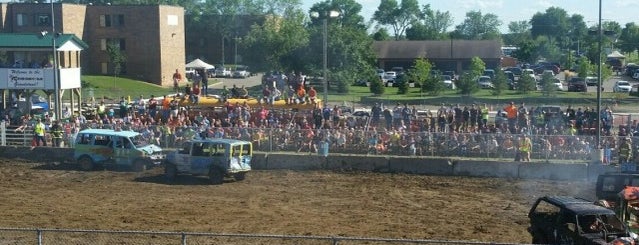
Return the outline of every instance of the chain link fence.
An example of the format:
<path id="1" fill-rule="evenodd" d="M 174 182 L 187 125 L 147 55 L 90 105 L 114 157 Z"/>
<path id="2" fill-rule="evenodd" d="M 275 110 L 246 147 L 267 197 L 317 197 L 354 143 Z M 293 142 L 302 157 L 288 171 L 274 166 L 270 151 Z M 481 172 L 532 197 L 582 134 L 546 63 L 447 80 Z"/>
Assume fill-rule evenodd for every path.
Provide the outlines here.
<path id="1" fill-rule="evenodd" d="M 514 245 L 520 243 L 503 243 L 468 241 L 401 239 L 375 238 L 347 237 L 315 236 L 273 235 L 249 234 L 198 233 L 192 232 L 167 232 L 145 231 L 125 231 L 66 229 L 33 229 L 11 228 L 0 228 L 0 244 L 7 244 L 18 245 L 22 244 L 55 245 L 81 244 L 102 245 L 122 244 L 139 245 L 153 244 L 158 245 L 188 245 L 223 244 L 231 245 L 258 244 L 271 244 L 292 245 L 296 244 L 313 245 L 324 245 L 391 244 L 473 244 Z"/>

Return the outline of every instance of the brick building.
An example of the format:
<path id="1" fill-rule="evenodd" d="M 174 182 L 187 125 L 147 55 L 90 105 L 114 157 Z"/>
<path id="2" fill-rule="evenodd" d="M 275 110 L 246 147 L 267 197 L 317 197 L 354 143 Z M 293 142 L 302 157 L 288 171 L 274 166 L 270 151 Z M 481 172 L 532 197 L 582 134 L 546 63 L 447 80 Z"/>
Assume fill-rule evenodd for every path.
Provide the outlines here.
<path id="1" fill-rule="evenodd" d="M 44 30 L 51 32 L 52 28 L 52 11 L 56 33 L 74 34 L 88 44 L 89 48 L 84 51 L 81 62 L 83 74 L 93 74 L 112 75 L 114 67 L 106 50 L 108 44 L 113 43 L 126 55 L 126 63 L 122 65 L 121 75 L 156 84 L 167 86 L 172 84 L 170 78 L 177 68 L 184 74 L 185 68 L 185 45 L 184 8 L 177 6 L 153 5 L 102 5 L 98 6 L 62 3 L 53 3 L 53 11 L 50 3 L 0 3 L 0 32 L 9 33 L 39 33 Z"/>

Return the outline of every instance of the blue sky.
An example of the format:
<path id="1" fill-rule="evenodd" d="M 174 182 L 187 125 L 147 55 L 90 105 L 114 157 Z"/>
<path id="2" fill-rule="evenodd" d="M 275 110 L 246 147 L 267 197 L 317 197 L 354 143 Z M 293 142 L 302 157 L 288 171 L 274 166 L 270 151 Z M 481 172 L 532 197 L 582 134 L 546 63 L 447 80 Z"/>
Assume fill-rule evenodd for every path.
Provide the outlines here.
<path id="1" fill-rule="evenodd" d="M 547 8 L 552 6 L 559 7 L 567 11 L 569 15 L 576 14 L 582 15 L 588 26 L 595 25 L 598 19 L 599 0 L 434 0 L 428 1 L 422 0 L 418 0 L 420 5 L 430 4 L 432 9 L 443 11 L 449 11 L 453 17 L 454 24 L 451 28 L 463 21 L 467 12 L 475 10 L 479 10 L 483 13 L 492 13 L 498 16 L 502 23 L 500 30 L 506 33 L 508 24 L 512 21 L 529 20 L 536 12 L 544 12 Z M 602 0 L 602 19 L 616 21 L 620 23 L 622 27 L 629 22 L 634 22 L 639 24 L 639 0 Z M 368 21 L 379 5 L 380 0 L 354 0 L 362 5 L 362 14 Z M 321 2 L 317 0 L 302 0 L 303 8 L 307 11 L 314 3 Z M 398 4 L 402 0 L 397 0 Z"/>

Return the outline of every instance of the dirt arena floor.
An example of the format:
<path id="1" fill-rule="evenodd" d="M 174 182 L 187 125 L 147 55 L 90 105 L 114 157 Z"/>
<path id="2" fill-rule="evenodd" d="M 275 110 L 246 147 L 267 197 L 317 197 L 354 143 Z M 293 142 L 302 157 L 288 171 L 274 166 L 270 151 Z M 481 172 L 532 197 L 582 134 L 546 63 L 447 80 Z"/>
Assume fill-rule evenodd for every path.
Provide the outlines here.
<path id="1" fill-rule="evenodd" d="M 69 165 L 42 164 L 16 160 L 0 159 L 0 210 L 5 210 L 0 221 L 0 227 L 176 231 L 227 233 L 247 233 L 289 235 L 346 236 L 422 239 L 465 240 L 512 243 L 529 243 L 531 238 L 526 231 L 528 223 L 526 215 L 534 200 L 541 195 L 573 195 L 594 199 L 594 184 L 585 182 L 564 182 L 560 181 L 457 177 L 439 177 L 418 175 L 351 172 L 309 171 L 252 171 L 244 181 L 212 186 L 204 178 L 182 177 L 172 184 L 163 183 L 162 169 L 155 169 L 139 176 L 134 173 L 105 170 L 89 172 L 80 171 Z"/>

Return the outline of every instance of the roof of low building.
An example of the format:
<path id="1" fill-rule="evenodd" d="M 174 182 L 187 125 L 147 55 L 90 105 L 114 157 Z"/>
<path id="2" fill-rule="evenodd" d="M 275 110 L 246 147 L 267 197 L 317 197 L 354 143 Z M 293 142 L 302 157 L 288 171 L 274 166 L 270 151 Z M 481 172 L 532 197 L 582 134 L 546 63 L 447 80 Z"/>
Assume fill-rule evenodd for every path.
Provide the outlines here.
<path id="1" fill-rule="evenodd" d="M 412 41 L 405 40 L 401 41 L 375 41 L 373 44 L 374 51 L 377 55 L 378 59 L 415 59 L 419 58 L 434 59 L 470 59 L 475 56 L 484 59 L 497 59 L 501 58 L 501 42 L 498 40 L 438 40 Z"/>
<path id="2" fill-rule="evenodd" d="M 50 33 L 0 33 L 0 50 L 44 49 L 43 50 L 51 49 L 53 45 L 52 39 L 53 35 Z M 56 34 L 55 42 L 57 51 L 70 51 L 75 50 L 77 51 L 88 48 L 87 44 L 73 34 Z"/>

